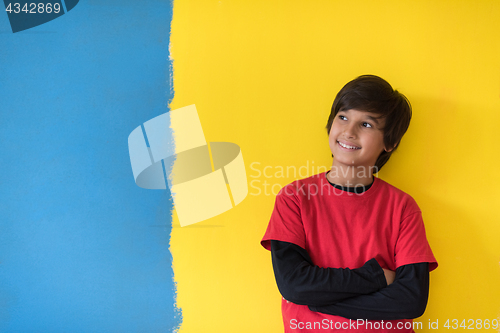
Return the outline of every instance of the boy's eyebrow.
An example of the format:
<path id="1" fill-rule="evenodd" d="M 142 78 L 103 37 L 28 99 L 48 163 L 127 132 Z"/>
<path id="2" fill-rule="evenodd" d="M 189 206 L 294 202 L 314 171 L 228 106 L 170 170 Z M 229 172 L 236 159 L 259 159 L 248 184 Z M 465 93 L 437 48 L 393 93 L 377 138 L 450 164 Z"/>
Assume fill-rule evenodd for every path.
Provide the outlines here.
<path id="1" fill-rule="evenodd" d="M 378 125 L 379 123 L 378 119 L 380 118 L 376 118 L 372 116 L 370 116 L 368 115 L 367 117 Z"/>

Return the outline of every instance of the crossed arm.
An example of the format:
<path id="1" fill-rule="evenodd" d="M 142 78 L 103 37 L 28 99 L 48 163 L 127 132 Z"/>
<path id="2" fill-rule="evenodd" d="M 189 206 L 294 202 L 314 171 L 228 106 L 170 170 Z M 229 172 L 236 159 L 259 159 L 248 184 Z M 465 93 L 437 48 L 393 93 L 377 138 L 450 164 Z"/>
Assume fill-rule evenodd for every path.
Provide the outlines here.
<path id="1" fill-rule="evenodd" d="M 409 319 L 421 316 L 425 310 L 428 298 L 429 278 L 429 272 L 428 263 L 420 263 L 401 266 L 396 271 L 394 276 L 392 271 L 382 269 L 375 259 L 368 260 L 362 267 L 356 269 L 326 268 L 315 266 L 306 250 L 294 244 L 280 241 L 272 240 L 271 244 L 272 262 L 278 288 L 285 299 L 297 304 L 308 305 L 310 310 L 352 319 L 367 319 L 382 320 Z"/>

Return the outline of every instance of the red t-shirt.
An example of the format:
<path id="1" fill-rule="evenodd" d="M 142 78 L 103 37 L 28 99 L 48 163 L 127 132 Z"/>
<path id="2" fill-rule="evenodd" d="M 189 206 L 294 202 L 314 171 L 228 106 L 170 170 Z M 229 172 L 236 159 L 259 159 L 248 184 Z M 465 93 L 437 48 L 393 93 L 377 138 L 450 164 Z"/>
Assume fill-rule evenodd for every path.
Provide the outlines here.
<path id="1" fill-rule="evenodd" d="M 328 182 L 324 172 L 304 179 L 295 181 L 282 188 L 276 198 L 275 206 L 266 232 L 261 242 L 266 249 L 270 250 L 270 241 L 275 240 L 293 243 L 307 250 L 315 265 L 323 267 L 356 269 L 360 267 L 371 258 L 375 258 L 383 268 L 394 270 L 399 266 L 416 263 L 428 262 L 430 270 L 436 269 L 437 264 L 427 240 L 420 209 L 412 197 L 382 180 L 376 177 L 372 186 L 365 192 L 358 194 L 337 189 Z M 337 330 L 363 332 L 389 332 L 396 331 L 413 333 L 412 329 L 394 329 L 412 320 L 389 321 L 374 321 L 356 326 L 347 318 L 310 311 L 307 306 L 287 302 L 282 300 L 282 313 L 286 332 L 325 332 Z M 391 329 L 384 330 L 391 321 Z"/>

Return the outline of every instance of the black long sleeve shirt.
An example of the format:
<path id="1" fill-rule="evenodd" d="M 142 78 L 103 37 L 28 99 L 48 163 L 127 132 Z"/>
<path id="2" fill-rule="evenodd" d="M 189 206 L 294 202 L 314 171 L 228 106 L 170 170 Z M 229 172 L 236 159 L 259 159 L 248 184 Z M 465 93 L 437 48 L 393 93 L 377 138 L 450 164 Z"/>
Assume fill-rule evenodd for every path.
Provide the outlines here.
<path id="1" fill-rule="evenodd" d="M 362 267 L 356 269 L 340 268 L 322 268 L 314 265 L 306 250 L 294 244 L 280 241 L 272 240 L 271 244 L 272 262 L 278 288 L 285 299 L 296 304 L 308 305 L 310 310 L 340 316 L 351 319 L 369 319 L 378 320 L 411 319 L 421 316 L 425 310 L 428 298 L 429 280 L 429 270 L 428 263 L 418 263 L 397 267 L 395 280 L 391 285 L 387 285 L 383 270 L 375 259 L 368 260 Z"/>

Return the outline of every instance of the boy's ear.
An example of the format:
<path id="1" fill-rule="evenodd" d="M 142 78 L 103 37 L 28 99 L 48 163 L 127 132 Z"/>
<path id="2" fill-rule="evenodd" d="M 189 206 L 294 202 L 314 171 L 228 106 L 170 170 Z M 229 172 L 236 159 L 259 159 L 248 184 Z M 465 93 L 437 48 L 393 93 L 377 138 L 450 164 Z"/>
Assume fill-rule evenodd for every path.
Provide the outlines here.
<path id="1" fill-rule="evenodd" d="M 384 147 L 386 148 L 383 149 L 387 152 L 390 152 L 395 149 L 395 147 L 399 144 L 397 143 L 391 148 Z"/>

